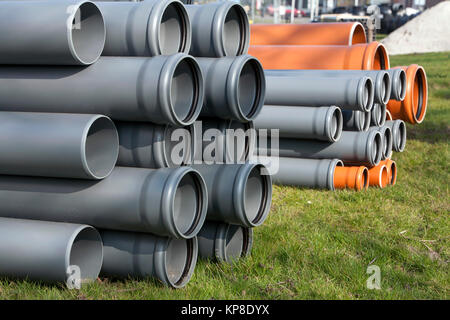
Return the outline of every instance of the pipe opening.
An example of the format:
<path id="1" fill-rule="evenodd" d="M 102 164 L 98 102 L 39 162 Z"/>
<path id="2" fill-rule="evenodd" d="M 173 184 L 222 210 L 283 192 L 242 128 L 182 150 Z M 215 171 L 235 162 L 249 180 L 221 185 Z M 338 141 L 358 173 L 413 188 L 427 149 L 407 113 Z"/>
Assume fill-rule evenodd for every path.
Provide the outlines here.
<path id="1" fill-rule="evenodd" d="M 369 173 L 367 168 L 365 166 L 362 170 L 362 189 L 367 189 L 369 185 Z"/>
<path id="2" fill-rule="evenodd" d="M 194 243 L 195 239 L 171 239 L 166 249 L 165 256 L 165 262 L 167 277 L 171 285 L 177 287 L 183 286 L 185 284 L 189 281 L 192 274 L 192 270 L 195 266 L 194 251 Z"/>
<path id="3" fill-rule="evenodd" d="M 231 6 L 225 18 L 222 34 L 223 34 L 223 45 L 225 53 L 225 56 L 236 56 L 244 54 L 246 50 L 249 39 L 248 33 L 247 18 L 246 13 L 240 5 L 234 4 L 236 5 Z"/>
<path id="4" fill-rule="evenodd" d="M 178 184 L 174 199 L 174 218 L 176 227 L 182 235 L 187 237 L 197 229 L 201 219 L 203 210 L 203 194 L 198 175 L 196 172 L 191 171 L 183 176 Z"/>
<path id="5" fill-rule="evenodd" d="M 388 173 L 387 169 L 385 165 L 383 165 L 380 171 L 379 183 L 379 187 L 382 188 L 386 187 L 389 181 Z"/>
<path id="6" fill-rule="evenodd" d="M 243 227 L 234 225 L 230 225 L 227 231 L 226 237 L 225 250 L 225 258 L 227 262 L 232 262 L 238 259 L 244 255 L 245 236 L 244 234 L 245 232 Z"/>
<path id="7" fill-rule="evenodd" d="M 361 112 L 364 120 L 363 121 L 362 131 L 367 131 L 369 129 L 371 121 L 371 112 Z"/>
<path id="8" fill-rule="evenodd" d="M 355 23 L 355 24 L 351 37 L 351 45 L 361 43 L 366 43 L 367 41 L 366 34 L 363 26 L 359 23 Z"/>
<path id="9" fill-rule="evenodd" d="M 262 107 L 263 103 L 264 89 L 264 74 L 261 66 L 257 60 L 253 59 L 248 59 L 245 63 L 239 74 L 238 89 L 238 104 L 239 108 L 246 119 L 251 119 L 255 117 Z"/>
<path id="10" fill-rule="evenodd" d="M 269 176 L 261 174 L 262 169 L 262 165 L 258 165 L 253 167 L 248 176 L 245 187 L 244 196 L 244 206 L 246 215 L 249 221 L 255 226 L 263 222 L 268 212 L 269 208 L 268 208 L 270 201 L 269 190 L 271 186 L 271 181 L 269 180 Z"/>
<path id="11" fill-rule="evenodd" d="M 373 106 L 374 96 L 374 89 L 372 80 L 370 78 L 366 78 L 363 80 L 364 84 L 362 92 L 362 98 L 363 99 L 359 100 L 361 104 L 362 110 L 366 111 L 370 111 Z"/>
<path id="12" fill-rule="evenodd" d="M 75 237 L 70 247 L 69 264 L 71 266 L 77 266 L 80 268 L 81 278 L 84 282 L 97 279 L 101 269 L 103 260 L 103 247 L 101 238 L 97 230 L 91 227 L 82 228 Z"/>
<path id="13" fill-rule="evenodd" d="M 173 2 L 166 7 L 162 16 L 159 28 L 159 38 L 160 50 L 162 55 L 170 55 L 179 52 L 184 52 L 187 44 L 188 33 L 187 35 L 188 25 L 185 11 L 181 4 Z"/>
<path id="14" fill-rule="evenodd" d="M 403 152 L 405 148 L 406 144 L 406 126 L 404 122 L 402 121 L 400 121 L 398 126 L 397 145 L 398 146 L 397 151 L 399 152 Z"/>
<path id="15" fill-rule="evenodd" d="M 390 157 L 392 154 L 392 145 L 393 141 L 392 136 L 392 132 L 390 128 L 388 127 L 384 127 L 383 142 L 384 147 L 383 148 L 383 155 L 385 159 L 390 158 Z"/>
<path id="16" fill-rule="evenodd" d="M 85 138 L 85 144 L 84 148 L 85 156 L 85 165 L 90 174 L 97 179 L 103 179 L 111 173 L 115 166 L 118 157 L 119 147 L 118 133 L 114 124 L 109 118 L 102 116 L 93 121 L 90 126 Z"/>
<path id="17" fill-rule="evenodd" d="M 382 102 L 383 104 L 387 104 L 390 98 L 391 94 L 391 81 L 389 73 L 387 73 L 387 72 L 383 74 L 382 82 L 383 82 L 381 94 Z"/>
<path id="18" fill-rule="evenodd" d="M 380 126 L 381 118 L 381 105 L 377 103 L 373 105 L 371 118 L 372 120 L 372 124 L 376 126 Z"/>
<path id="19" fill-rule="evenodd" d="M 104 48 L 106 31 L 103 17 L 98 7 L 92 3 L 87 2 L 80 5 L 76 12 L 72 21 L 71 32 L 71 38 L 70 45 L 72 53 L 78 61 L 86 65 L 91 64 L 98 60 Z"/>
<path id="20" fill-rule="evenodd" d="M 399 75 L 399 82 L 397 88 L 398 92 L 398 96 L 399 100 L 404 100 L 404 99 L 406 95 L 406 88 L 407 84 L 406 73 L 403 69 L 398 69 L 400 70 Z"/>
<path id="21" fill-rule="evenodd" d="M 395 185 L 397 176 L 397 170 L 395 161 L 393 161 L 390 163 L 390 167 L 389 184 L 391 185 Z"/>
<path id="22" fill-rule="evenodd" d="M 330 132 L 329 136 L 333 142 L 338 141 L 342 133 L 343 125 L 343 118 L 341 110 L 339 108 L 335 108 L 332 115 L 330 128 Z"/>
<path id="23" fill-rule="evenodd" d="M 382 126 L 384 125 L 386 121 L 387 107 L 385 104 L 381 104 L 380 103 L 379 108 L 380 115 L 379 124 L 377 125 Z"/>
<path id="24" fill-rule="evenodd" d="M 425 114 L 427 104 L 426 97 L 427 84 L 426 83 L 426 77 L 423 69 L 419 67 L 414 78 L 413 99 L 414 116 L 417 123 L 421 123 L 423 121 Z"/>
<path id="25" fill-rule="evenodd" d="M 170 94 L 171 104 L 176 117 L 182 122 L 186 124 L 190 123 L 196 115 L 198 110 L 200 97 L 201 87 L 202 86 L 201 81 L 198 75 L 199 70 L 193 59 L 186 57 L 179 62 L 175 69 L 171 84 Z"/>
<path id="26" fill-rule="evenodd" d="M 388 68 L 389 66 L 389 61 L 385 47 L 381 44 L 379 44 L 376 50 L 373 63 L 372 70 L 384 70 Z"/>
<path id="27" fill-rule="evenodd" d="M 377 165 L 381 160 L 382 153 L 383 147 L 381 134 L 379 132 L 375 132 L 375 133 L 372 146 L 371 155 L 372 165 Z"/>

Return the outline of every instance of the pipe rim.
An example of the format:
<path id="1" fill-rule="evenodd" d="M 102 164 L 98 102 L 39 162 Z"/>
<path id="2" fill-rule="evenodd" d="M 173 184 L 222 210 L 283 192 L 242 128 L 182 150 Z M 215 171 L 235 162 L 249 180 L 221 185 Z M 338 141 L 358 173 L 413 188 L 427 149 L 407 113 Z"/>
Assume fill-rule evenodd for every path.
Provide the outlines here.
<path id="1" fill-rule="evenodd" d="M 352 27 L 350 34 L 348 45 L 352 45 L 360 43 L 367 43 L 367 37 L 365 31 L 365 30 L 362 24 L 358 22 L 355 22 Z"/>
<path id="2" fill-rule="evenodd" d="M 368 161 L 371 166 L 375 166 L 379 164 L 381 160 L 382 154 L 382 137 L 379 131 L 377 130 L 373 130 L 369 132 L 369 134 L 366 147 L 366 152 Z"/>
<path id="3" fill-rule="evenodd" d="M 85 225 L 81 225 L 75 229 L 70 237 L 66 247 L 65 264 L 66 281 L 70 278 L 71 274 L 68 273 L 70 266 L 77 266 L 80 268 L 81 276 L 81 283 L 88 283 L 97 279 L 100 273 L 103 262 L 103 242 L 100 233 L 93 227 Z M 92 247 L 87 250 L 88 245 Z M 79 259 L 83 260 L 81 264 Z M 87 272 L 84 270 L 90 270 Z"/>
<path id="4" fill-rule="evenodd" d="M 397 131 L 398 133 L 398 139 L 396 139 L 398 142 L 396 151 L 401 152 L 403 152 L 405 148 L 407 139 L 406 136 L 407 132 L 406 131 L 406 126 L 403 120 L 396 120 L 394 125 L 397 125 L 398 127 Z"/>
<path id="5" fill-rule="evenodd" d="M 388 159 L 392 156 L 392 152 L 393 140 L 392 131 L 389 127 L 385 126 L 383 127 L 382 127 L 380 131 L 382 132 L 383 140 L 383 151 L 382 160 Z"/>
<path id="6" fill-rule="evenodd" d="M 369 130 L 371 122 L 371 112 L 363 112 L 364 121 L 363 123 L 362 130 L 360 131 L 365 131 L 365 132 Z"/>
<path id="7" fill-rule="evenodd" d="M 76 9 L 71 12 L 67 20 L 67 35 L 69 50 L 73 58 L 81 65 L 90 65 L 96 62 L 100 57 L 104 49 L 106 38 L 106 28 L 104 19 L 100 9 L 96 4 L 90 1 L 83 1 L 72 5 L 76 6 Z M 76 28 L 72 28 L 76 23 L 76 16 L 78 16 L 80 20 L 80 27 Z M 87 23 L 87 19 L 94 19 Z M 90 42 L 87 45 L 83 42 Z"/>
<path id="8" fill-rule="evenodd" d="M 416 66 L 414 72 L 414 84 L 411 89 L 411 100 L 413 103 L 413 113 L 414 121 L 418 124 L 422 123 L 425 117 L 427 109 L 428 92 L 427 79 L 426 74 L 424 68 L 420 66 Z"/>
<path id="9" fill-rule="evenodd" d="M 392 186 L 396 184 L 397 174 L 397 169 L 396 162 L 394 161 L 389 159 L 388 161 L 389 167 L 389 185 L 393 185 Z"/>
<path id="10" fill-rule="evenodd" d="M 243 55 L 235 58 L 228 72 L 226 84 L 226 94 L 228 103 L 231 110 L 235 117 L 242 122 L 247 122 L 255 119 L 263 108 L 266 89 L 266 83 L 263 69 L 261 63 L 255 58 L 249 55 Z"/>
<path id="11" fill-rule="evenodd" d="M 166 0 L 151 4 L 152 8 L 151 13 L 148 18 L 147 35 L 148 48 L 150 49 L 152 56 L 161 55 L 170 55 L 179 52 L 188 53 L 190 48 L 191 39 L 192 35 L 191 30 L 191 25 L 188 14 L 183 4 L 178 0 Z M 166 20 L 174 20 L 171 24 L 166 26 L 166 22 L 164 21 L 166 18 L 170 18 Z M 172 33 L 166 36 L 166 33 L 161 30 L 168 30 Z M 177 42 L 172 40 L 178 38 Z"/>
<path id="12" fill-rule="evenodd" d="M 385 104 L 381 104 L 379 105 L 380 109 L 380 117 L 379 126 L 384 126 L 386 121 L 387 107 Z"/>
<path id="13" fill-rule="evenodd" d="M 241 258 L 245 257 L 250 253 L 253 241 L 253 233 L 252 229 L 237 225 L 227 224 L 219 224 L 216 234 L 216 237 L 214 243 L 214 252 L 216 260 L 220 262 L 234 263 Z"/>
<path id="14" fill-rule="evenodd" d="M 378 98 L 379 102 L 385 105 L 387 104 L 390 99 L 392 87 L 391 81 L 391 77 L 387 71 L 382 71 L 378 73 L 377 77 L 377 81 L 380 81 L 381 90 L 380 94 Z"/>
<path id="15" fill-rule="evenodd" d="M 369 186 L 369 172 L 367 167 L 363 166 L 360 166 L 358 170 L 358 174 L 359 178 L 357 178 L 358 180 L 357 191 L 363 190 L 367 190 Z"/>
<path id="16" fill-rule="evenodd" d="M 213 27 L 214 25 L 212 43 L 214 50 L 219 57 L 230 56 L 239 56 L 247 53 L 250 41 L 250 30 L 248 17 L 244 9 L 240 4 L 234 2 L 226 1 L 219 4 L 214 16 Z M 234 44 L 228 43 L 229 35 L 230 33 L 235 34 L 239 34 L 239 38 L 234 40 Z M 230 30 L 234 26 L 227 23 L 232 19 L 236 22 L 237 18 L 238 29 Z"/>
<path id="17" fill-rule="evenodd" d="M 270 175 L 263 175 L 263 169 L 268 172 L 262 164 L 256 164 L 246 163 L 241 166 L 235 179 L 233 191 L 233 201 L 235 205 L 236 214 L 245 227 L 255 227 L 263 224 L 269 214 L 272 198 L 272 181 Z M 260 187 L 260 192 L 253 193 L 261 196 L 256 199 L 259 203 L 256 210 L 247 206 L 248 201 L 251 196 L 250 191 L 254 192 L 257 187 Z M 250 178 L 253 181 L 249 184 Z"/>
<path id="18" fill-rule="evenodd" d="M 332 159 L 328 168 L 327 179 L 327 186 L 329 190 L 334 191 L 335 189 L 335 175 L 336 167 L 344 167 L 344 165 L 342 161 L 338 159 Z"/>
<path id="19" fill-rule="evenodd" d="M 195 237 L 202 227 L 206 217 L 208 201 L 205 181 L 198 171 L 188 167 L 180 167 L 172 170 L 165 184 L 162 201 L 163 217 L 166 225 L 171 230 L 171 234 L 176 238 L 183 239 L 189 239 Z M 192 212 L 187 215 L 187 204 L 186 195 L 192 202 L 192 194 L 195 194 L 195 203 L 190 204 Z M 184 220 L 179 220 L 181 216 Z"/>
<path id="20" fill-rule="evenodd" d="M 377 187 L 383 188 L 387 186 L 388 184 L 389 179 L 388 175 L 388 171 L 386 165 L 382 165 L 380 169 L 379 176 L 379 185 L 378 183 Z"/>
<path id="21" fill-rule="evenodd" d="M 110 118 L 102 115 L 97 115 L 92 117 L 83 130 L 83 134 L 81 144 L 81 159 L 83 168 L 89 177 L 98 180 L 103 179 L 110 175 L 116 165 L 119 153 L 119 137 L 118 132 L 114 123 Z M 108 131 L 101 134 L 101 131 Z"/>
<path id="22" fill-rule="evenodd" d="M 372 124 L 377 127 L 381 127 L 380 126 L 382 114 L 381 105 L 377 103 L 375 103 L 371 111 L 371 124 Z"/>
<path id="23" fill-rule="evenodd" d="M 384 45 L 376 41 L 374 41 L 366 45 L 366 49 L 364 53 L 363 64 L 363 70 L 382 70 L 389 69 L 389 57 L 386 49 Z"/>
<path id="24" fill-rule="evenodd" d="M 391 121 L 393 120 L 391 112 L 387 109 L 386 110 L 386 121 Z"/>
<path id="25" fill-rule="evenodd" d="M 326 116 L 325 126 L 325 130 L 328 141 L 333 142 L 335 142 L 339 140 L 341 136 L 343 128 L 343 117 L 342 112 L 340 108 L 336 106 L 331 106 L 328 110 Z"/>
<path id="26" fill-rule="evenodd" d="M 204 88 L 203 77 L 199 66 L 196 60 L 191 56 L 182 53 L 178 53 L 171 56 L 169 56 L 161 71 L 159 91 L 162 105 L 166 105 L 161 110 L 168 118 L 172 119 L 174 124 L 178 126 L 187 126 L 193 124 L 200 114 L 203 104 Z M 189 100 L 189 107 L 185 102 Z M 179 88 L 184 90 L 180 92 Z"/>
<path id="27" fill-rule="evenodd" d="M 401 68 L 394 68 L 393 80 L 395 80 L 395 87 L 393 81 L 393 87 L 395 88 L 394 92 L 396 93 L 395 98 L 395 99 L 399 101 L 403 101 L 404 100 L 406 95 L 407 79 L 405 70 Z"/>
<path id="28" fill-rule="evenodd" d="M 373 108 L 374 100 L 374 85 L 372 80 L 368 77 L 362 77 L 358 82 L 357 95 L 358 93 L 358 107 L 360 111 L 369 111 Z"/>

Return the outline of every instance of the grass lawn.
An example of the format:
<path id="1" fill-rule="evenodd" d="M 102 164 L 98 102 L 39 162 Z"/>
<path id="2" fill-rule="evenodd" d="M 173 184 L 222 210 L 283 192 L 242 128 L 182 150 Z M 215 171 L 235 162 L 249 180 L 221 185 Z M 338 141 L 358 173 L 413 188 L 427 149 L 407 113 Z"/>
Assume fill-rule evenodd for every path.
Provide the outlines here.
<path id="1" fill-rule="evenodd" d="M 430 91 L 428 110 L 424 124 L 414 127 L 408 124 L 408 138 L 406 152 L 392 156 L 398 166 L 398 178 L 396 186 L 381 190 L 371 189 L 366 192 L 340 191 L 335 192 L 311 190 L 275 186 L 272 211 L 266 223 L 261 227 L 255 229 L 255 240 L 253 253 L 251 257 L 234 265 L 221 265 L 199 261 L 192 280 L 185 289 L 177 290 L 166 288 L 151 280 L 111 282 L 107 280 L 86 286 L 80 291 L 67 290 L 61 285 L 51 286 L 29 282 L 0 280 L 0 299 L 446 299 L 450 299 L 449 245 L 450 227 L 449 174 L 450 152 L 449 147 L 450 117 L 450 53 L 392 56 L 391 65 L 422 64 L 426 69 Z M 366 285 L 366 268 L 371 263 L 381 267 L 381 290 L 367 290 Z"/>

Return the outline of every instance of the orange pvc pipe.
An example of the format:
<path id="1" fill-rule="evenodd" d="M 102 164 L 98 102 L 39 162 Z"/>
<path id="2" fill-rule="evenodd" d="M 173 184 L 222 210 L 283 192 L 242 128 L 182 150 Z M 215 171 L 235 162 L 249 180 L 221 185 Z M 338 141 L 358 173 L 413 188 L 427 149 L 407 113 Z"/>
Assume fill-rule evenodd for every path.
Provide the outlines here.
<path id="1" fill-rule="evenodd" d="M 387 160 L 382 160 L 379 165 L 385 165 L 387 169 L 388 175 L 388 184 L 391 185 L 395 185 L 397 177 L 397 171 L 396 162 L 390 159 L 385 159 Z"/>
<path id="2" fill-rule="evenodd" d="M 389 69 L 389 60 L 386 49 L 381 43 L 375 41 L 368 44 L 358 44 L 350 46 L 250 46 L 249 54 L 255 56 L 262 64 L 264 69 L 335 69 L 342 70 L 346 69 L 357 70 L 374 70 Z"/>
<path id="3" fill-rule="evenodd" d="M 373 186 L 377 187 L 382 188 L 386 187 L 389 181 L 388 171 L 386 165 L 382 164 L 378 164 L 378 165 L 373 167 L 368 170 L 369 176 L 369 186 Z"/>
<path id="4" fill-rule="evenodd" d="M 360 22 L 346 22 L 344 23 L 318 23 L 296 24 L 252 24 L 251 28 L 250 45 L 349 45 L 367 42 L 366 34 L 364 28 Z"/>
<path id="5" fill-rule="evenodd" d="M 403 101 L 390 100 L 387 105 L 387 107 L 391 114 L 393 119 L 400 119 L 413 124 L 419 124 L 424 120 L 427 108 L 428 92 L 427 77 L 424 68 L 416 64 L 413 64 L 409 66 L 401 66 L 400 68 L 404 69 L 406 73 L 406 95 Z"/>
<path id="6" fill-rule="evenodd" d="M 362 166 L 356 166 L 344 167 L 336 166 L 334 174 L 334 185 L 335 189 L 353 189 L 357 191 L 368 188 L 369 176 L 367 167 Z"/>

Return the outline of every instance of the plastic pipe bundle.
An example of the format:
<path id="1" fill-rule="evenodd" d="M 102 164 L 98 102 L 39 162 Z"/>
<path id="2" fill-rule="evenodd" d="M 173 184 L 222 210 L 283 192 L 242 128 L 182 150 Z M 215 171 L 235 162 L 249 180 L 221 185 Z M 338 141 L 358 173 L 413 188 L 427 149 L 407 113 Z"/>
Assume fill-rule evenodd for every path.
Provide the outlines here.
<path id="1" fill-rule="evenodd" d="M 368 44 L 357 44 L 350 46 L 332 46 L 328 45 L 314 46 L 250 46 L 249 54 L 255 56 L 262 64 L 265 69 L 313 69 L 356 70 L 378 70 L 389 69 L 389 59 L 385 47 L 380 43 L 375 41 Z"/>
<path id="2" fill-rule="evenodd" d="M 206 216 L 207 204 L 207 192 L 203 179 L 197 171 L 187 167 L 154 170 L 150 169 L 116 167 L 110 176 L 100 181 L 76 180 L 11 176 L 0 176 L 0 200 L 3 204 L 0 208 L 0 216 L 49 221 L 80 223 L 86 223 L 99 228 L 152 233 L 163 236 L 171 236 L 177 238 L 192 238 L 198 233 Z"/>
<path id="3" fill-rule="evenodd" d="M 371 121 L 371 125 L 376 126 L 383 126 L 386 120 L 386 114 L 387 110 L 386 105 L 377 103 L 375 103 L 371 111 L 371 118 L 370 116 Z"/>
<path id="4" fill-rule="evenodd" d="M 137 278 L 152 277 L 157 279 L 166 285 L 176 288 L 184 287 L 188 283 L 192 276 L 196 265 L 198 253 L 198 244 L 196 238 L 186 239 L 176 239 L 156 236 L 151 234 L 101 230 L 101 235 L 104 246 L 104 259 L 101 274 L 105 276 L 125 278 L 132 277 Z"/>
<path id="5" fill-rule="evenodd" d="M 314 72 L 311 76 L 307 76 L 287 73 L 280 75 L 279 71 L 265 71 L 266 79 L 266 92 L 265 105 L 272 105 L 307 106 L 315 106 L 336 105 L 344 109 L 367 111 L 371 110 L 374 99 L 374 92 L 373 83 L 369 77 L 340 78 L 332 77 L 322 77 Z"/>
<path id="6" fill-rule="evenodd" d="M 296 24 L 252 24 L 251 29 L 251 45 L 349 45 L 367 42 L 364 28 L 360 22 L 342 22 L 340 23 L 318 23 Z"/>
<path id="7" fill-rule="evenodd" d="M 393 150 L 397 152 L 403 152 L 405 148 L 406 142 L 406 127 L 405 123 L 401 120 L 388 120 L 390 121 L 386 121 L 385 126 L 387 126 L 391 129 L 392 133 L 393 146 Z"/>
<path id="8" fill-rule="evenodd" d="M 279 136 L 285 138 L 293 138 L 314 139 L 332 142 L 339 140 L 342 132 L 343 121 L 341 111 L 337 106 L 325 107 L 300 107 L 278 106 L 268 106 L 266 105 L 258 116 L 254 121 L 254 125 L 256 129 L 279 129 Z"/>
<path id="9" fill-rule="evenodd" d="M 97 5 L 89 1 L 71 1 L 67 0 L 53 1 L 39 0 L 41 1 L 0 1 L 0 53 L 0 64 L 67 65 L 89 65 L 97 61 L 103 51 L 105 40 L 105 27 L 102 14 Z"/>
<path id="10" fill-rule="evenodd" d="M 400 67 L 406 72 L 406 88 L 405 97 L 403 101 L 390 100 L 387 106 L 394 120 L 400 119 L 413 124 L 419 124 L 424 120 L 427 108 L 428 92 L 427 79 L 425 71 L 422 67 L 414 63 L 413 65 Z"/>
<path id="11" fill-rule="evenodd" d="M 380 162 L 383 149 L 381 134 L 375 130 L 365 132 L 343 131 L 341 137 L 338 141 L 333 143 L 320 141 L 282 138 L 279 142 L 279 156 L 284 157 L 319 159 L 340 159 L 346 164 L 352 164 L 374 166 Z M 258 145 L 258 154 L 263 155 L 270 155 L 270 149 L 265 149 Z"/>
<path id="12" fill-rule="evenodd" d="M 0 174 L 89 179 L 102 179 L 109 175 L 115 166 L 118 154 L 119 145 L 117 131 L 113 123 L 109 118 L 99 115 L 40 113 L 10 112 L 0 112 L 0 136 L 4 138 L 0 140 Z"/>
<path id="13" fill-rule="evenodd" d="M 332 80 L 328 80 L 328 82 L 334 83 L 329 85 L 325 81 L 324 84 L 325 88 L 334 92 L 336 86 L 341 86 L 345 88 L 344 84 L 349 84 L 345 81 L 351 81 L 351 79 L 359 79 L 365 77 L 369 77 L 372 81 L 374 89 L 374 102 L 382 103 L 386 104 L 389 100 L 391 96 L 391 78 L 389 73 L 384 70 L 266 70 L 265 72 L 267 80 L 268 92 L 270 92 L 270 77 L 280 77 L 284 76 L 292 78 L 301 79 L 304 81 L 310 79 L 314 81 L 314 78 L 339 78 Z M 298 90 L 303 90 L 304 87 L 303 82 Z M 344 104 L 340 104 L 339 102 L 334 102 L 338 105 L 344 107 Z M 315 88 L 313 84 L 310 84 L 311 88 Z M 344 91 L 346 89 L 340 89 Z M 310 91 L 306 90 L 304 91 L 308 92 Z"/>
<path id="14" fill-rule="evenodd" d="M 229 120 L 237 120 L 241 122 L 246 122 L 254 119 L 259 113 L 264 103 L 264 98 L 266 90 L 266 86 L 264 72 L 261 65 L 258 60 L 248 55 L 243 55 L 236 57 L 212 58 L 198 58 L 197 60 L 200 66 L 205 79 L 205 94 L 204 103 L 201 115 L 207 117 L 216 117 Z"/>
<path id="15" fill-rule="evenodd" d="M 191 29 L 190 20 L 183 4 L 177 0 L 148 0 L 141 2 L 101 2 L 97 4 L 104 16 L 106 28 L 107 29 L 105 47 L 102 55 L 111 56 L 145 56 L 168 55 L 180 52 L 188 53 L 191 42 Z"/>
<path id="16" fill-rule="evenodd" d="M 208 192 L 208 207 L 207 220 L 225 222 L 246 227 L 255 227 L 261 225 L 266 219 L 270 209 L 272 194 L 272 184 L 271 177 L 264 174 L 265 169 L 263 165 L 259 164 L 245 163 L 246 164 L 208 165 L 194 165 L 193 168 L 199 171 L 205 180 Z"/>
<path id="17" fill-rule="evenodd" d="M 253 229 L 240 226 L 217 222 L 206 222 L 196 238 L 198 238 L 199 256 L 203 258 L 215 260 L 219 262 L 224 262 L 231 263 L 239 259 L 250 255 L 253 242 Z"/>
<path id="18" fill-rule="evenodd" d="M 376 131 L 380 132 L 382 139 L 382 147 L 381 160 L 384 160 L 391 157 L 393 148 L 393 138 L 391 129 L 387 126 L 382 126 L 380 127 L 373 127 L 369 128 L 369 131 Z"/>
<path id="19" fill-rule="evenodd" d="M 85 225 L 4 218 L 0 218 L 0 275 L 13 278 L 37 280 L 49 282 L 69 282 L 73 285 L 78 285 L 75 281 L 79 280 L 83 283 L 97 279 L 102 265 L 103 255 L 102 241 L 99 232 L 92 227 Z"/>
<path id="20" fill-rule="evenodd" d="M 272 177 L 274 184 L 297 186 L 309 188 L 334 190 L 334 176 L 335 168 L 343 165 L 342 161 L 337 159 L 308 159 L 281 157 L 277 158 L 269 157 L 260 157 L 260 161 L 268 167 Z M 277 161 L 279 165 L 275 165 Z"/>
<path id="21" fill-rule="evenodd" d="M 200 5 L 190 5 L 186 6 L 192 25 L 193 34 L 190 52 L 193 56 L 202 57 L 213 57 L 236 56 L 246 54 L 248 50 L 250 37 L 249 24 L 247 15 L 243 7 L 239 4 L 233 1 L 219 1 L 217 2 Z"/>
<path id="22" fill-rule="evenodd" d="M 203 82 L 200 69 L 196 61 L 190 56 L 181 53 L 170 56 L 159 56 L 151 58 L 127 57 L 102 57 L 94 64 L 88 67 L 78 67 L 66 68 L 58 66 L 27 67 L 23 66 L 0 66 L 0 111 L 50 112 L 100 114 L 108 116 L 115 120 L 136 121 L 148 121 L 161 124 L 169 124 L 180 126 L 192 124 L 200 113 L 203 100 Z"/>
<path id="23" fill-rule="evenodd" d="M 389 178 L 387 169 L 386 165 L 382 164 L 373 167 L 369 169 L 369 186 L 372 186 L 382 188 L 386 187 L 389 182 Z"/>
<path id="24" fill-rule="evenodd" d="M 371 122 L 371 112 L 365 112 L 354 110 L 342 110 L 343 120 L 343 129 L 347 131 L 367 131 L 370 126 Z"/>
<path id="25" fill-rule="evenodd" d="M 253 122 L 242 123 L 234 120 L 225 120 L 214 118 L 203 118 L 194 124 L 196 132 L 202 133 L 195 136 L 198 140 L 194 143 L 202 148 L 195 148 L 195 154 L 194 158 L 197 162 L 210 164 L 214 163 L 218 164 L 231 163 L 243 163 L 249 160 L 256 146 L 256 137 L 253 131 L 254 127 Z"/>
<path id="26" fill-rule="evenodd" d="M 391 88 L 391 97 L 389 98 L 400 101 L 404 100 L 406 93 L 406 85 L 407 87 L 406 78 L 406 73 L 403 69 L 399 68 L 395 68 L 391 69 L 385 70 L 390 74 L 392 87 Z"/>
<path id="27" fill-rule="evenodd" d="M 119 154 L 117 164 L 120 166 L 150 168 L 161 168 L 172 167 L 191 163 L 193 159 L 196 138 L 195 125 L 183 128 L 179 128 L 168 125 L 158 125 L 150 123 L 124 122 L 116 122 L 120 143 Z"/>
<path id="28" fill-rule="evenodd" d="M 352 189 L 356 191 L 359 191 L 367 189 L 369 185 L 369 173 L 367 167 L 363 166 L 336 166 L 334 174 L 334 188 L 339 189 Z"/>

